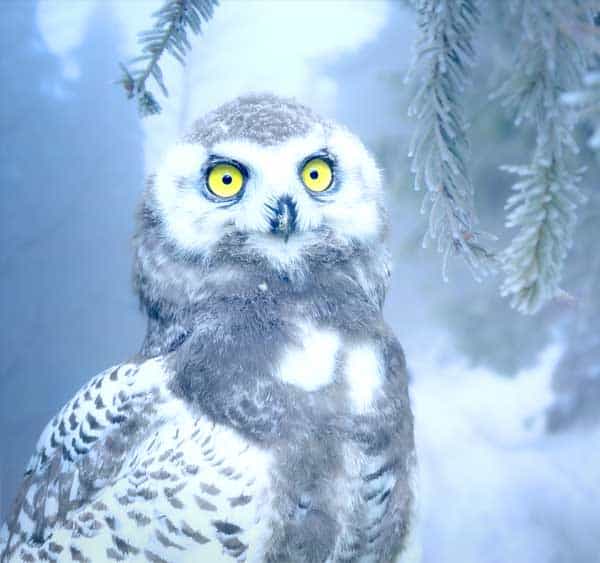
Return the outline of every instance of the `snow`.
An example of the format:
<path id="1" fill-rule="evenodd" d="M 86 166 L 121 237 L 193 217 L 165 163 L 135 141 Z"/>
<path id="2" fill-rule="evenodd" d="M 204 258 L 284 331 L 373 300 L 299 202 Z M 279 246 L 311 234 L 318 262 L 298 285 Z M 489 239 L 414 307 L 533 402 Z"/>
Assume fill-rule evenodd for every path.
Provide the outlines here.
<path id="1" fill-rule="evenodd" d="M 484 370 L 468 368 L 463 362 L 412 358 L 414 381 L 411 392 L 416 423 L 416 435 L 420 472 L 421 535 L 424 562 L 497 563 L 571 563 L 600 561 L 600 538 L 597 528 L 600 491 L 600 430 L 584 429 L 562 435 L 544 434 L 542 415 L 552 396 L 549 377 L 560 355 L 560 347 L 551 347 L 542 354 L 536 368 L 521 373 L 514 379 L 503 378 Z"/>

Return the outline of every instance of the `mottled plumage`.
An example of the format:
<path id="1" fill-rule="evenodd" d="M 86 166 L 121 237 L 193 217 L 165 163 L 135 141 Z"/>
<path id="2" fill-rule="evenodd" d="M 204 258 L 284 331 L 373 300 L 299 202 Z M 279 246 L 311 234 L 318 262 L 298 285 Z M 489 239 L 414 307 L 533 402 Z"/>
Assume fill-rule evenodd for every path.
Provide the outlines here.
<path id="1" fill-rule="evenodd" d="M 385 240 L 387 226 L 378 170 L 362 144 L 342 127 L 322 119 L 295 102 L 268 96 L 247 96 L 231 102 L 197 122 L 188 136 L 168 153 L 156 174 L 149 180 L 138 221 L 134 275 L 136 289 L 148 318 L 148 332 L 139 356 L 96 377 L 63 408 L 42 434 L 7 525 L 0 535 L 1 561 L 315 561 L 393 561 L 407 549 L 414 498 L 411 487 L 414 459 L 412 420 L 403 352 L 383 319 L 381 311 L 389 275 Z M 213 162 L 226 160 L 243 169 L 247 179 L 240 196 L 220 199 L 207 190 L 206 179 Z M 300 180 L 299 169 L 311 155 L 328 160 L 335 176 L 329 190 L 310 194 Z"/>

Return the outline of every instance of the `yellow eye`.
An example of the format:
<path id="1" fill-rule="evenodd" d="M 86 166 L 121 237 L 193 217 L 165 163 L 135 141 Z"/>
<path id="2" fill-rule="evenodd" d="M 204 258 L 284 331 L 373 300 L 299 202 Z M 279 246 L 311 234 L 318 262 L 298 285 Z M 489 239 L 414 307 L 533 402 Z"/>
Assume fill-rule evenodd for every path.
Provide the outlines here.
<path id="1" fill-rule="evenodd" d="M 331 186 L 333 179 L 333 171 L 330 164 L 326 160 L 317 157 L 310 160 L 305 164 L 301 172 L 301 179 L 308 190 L 315 192 L 322 192 L 326 190 Z"/>
<path id="2" fill-rule="evenodd" d="M 240 192 L 244 184 L 244 175 L 238 167 L 229 163 L 218 163 L 211 168 L 208 172 L 207 183 L 209 189 L 214 195 L 225 199 L 233 197 Z"/>

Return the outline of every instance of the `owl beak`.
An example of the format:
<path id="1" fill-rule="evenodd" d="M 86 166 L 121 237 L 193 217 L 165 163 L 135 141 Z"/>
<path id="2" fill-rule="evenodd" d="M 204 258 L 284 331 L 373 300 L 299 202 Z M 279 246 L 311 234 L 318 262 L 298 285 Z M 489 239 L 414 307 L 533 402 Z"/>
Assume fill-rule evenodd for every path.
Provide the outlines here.
<path id="1" fill-rule="evenodd" d="M 291 235 L 296 230 L 297 208 L 295 201 L 290 196 L 286 195 L 279 198 L 275 205 L 266 205 L 270 213 L 270 218 L 271 232 L 276 235 L 282 236 L 286 243 Z"/>

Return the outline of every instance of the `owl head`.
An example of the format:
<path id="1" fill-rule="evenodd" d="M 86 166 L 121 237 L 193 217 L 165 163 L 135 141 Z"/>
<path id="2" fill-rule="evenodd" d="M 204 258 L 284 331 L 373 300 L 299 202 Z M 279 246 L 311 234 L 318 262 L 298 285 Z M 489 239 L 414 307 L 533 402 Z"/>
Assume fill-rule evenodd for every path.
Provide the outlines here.
<path id="1" fill-rule="evenodd" d="M 137 277 L 139 286 L 152 277 L 155 282 L 153 291 L 158 292 L 174 282 L 187 296 L 200 288 L 192 289 L 195 273 L 199 283 L 217 272 L 224 277 L 252 271 L 267 272 L 294 280 L 305 279 L 316 266 L 343 264 L 374 299 L 381 299 L 382 284 L 387 280 L 387 255 L 384 248 L 386 225 L 380 174 L 375 162 L 361 142 L 345 128 L 324 119 L 294 101 L 269 95 L 247 95 L 226 104 L 197 121 L 187 136 L 169 150 L 154 176 L 150 179 L 144 201 L 138 233 Z M 180 286 L 187 279 L 185 291 Z"/>

